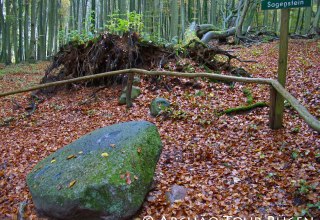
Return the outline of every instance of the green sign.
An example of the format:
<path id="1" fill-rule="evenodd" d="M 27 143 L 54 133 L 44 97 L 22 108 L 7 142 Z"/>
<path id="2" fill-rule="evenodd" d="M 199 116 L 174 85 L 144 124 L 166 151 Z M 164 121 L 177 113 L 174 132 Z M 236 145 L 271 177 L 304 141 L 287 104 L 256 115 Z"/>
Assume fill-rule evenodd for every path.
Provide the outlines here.
<path id="1" fill-rule="evenodd" d="M 262 0 L 261 5 L 262 10 L 282 9 L 292 8 L 309 7 L 311 6 L 312 0 Z"/>

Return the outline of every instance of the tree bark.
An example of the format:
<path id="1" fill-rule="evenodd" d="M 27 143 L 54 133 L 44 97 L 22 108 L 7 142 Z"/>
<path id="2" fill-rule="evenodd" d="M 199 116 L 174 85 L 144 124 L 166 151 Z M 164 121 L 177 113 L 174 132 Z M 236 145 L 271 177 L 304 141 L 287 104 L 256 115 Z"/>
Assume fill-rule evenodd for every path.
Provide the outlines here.
<path id="1" fill-rule="evenodd" d="M 1 49 L 0 60 L 1 62 L 5 62 L 6 58 L 5 59 L 6 53 L 6 36 L 5 32 L 6 30 L 6 26 L 4 18 L 4 16 L 3 11 L 4 13 L 3 7 L 3 3 L 4 2 L 0 1 L 0 20 L 1 28 L 0 26 L 2 39 L 1 46 L 2 51 Z"/>
<path id="2" fill-rule="evenodd" d="M 241 14 L 239 22 L 237 25 L 236 30 L 236 37 L 238 38 L 242 36 L 243 34 L 243 24 L 245 20 L 246 16 L 247 13 L 249 8 L 250 2 L 249 0 L 244 0 L 244 4 Z M 237 10 L 241 10 L 240 8 Z"/>
<path id="3" fill-rule="evenodd" d="M 96 28 L 96 0 L 91 0 L 91 21 L 90 32 L 93 33 L 95 32 Z"/>
<path id="4" fill-rule="evenodd" d="M 7 53 L 6 57 L 5 62 L 7 65 L 13 63 L 11 62 L 12 56 L 11 40 L 10 31 L 11 33 L 12 20 L 11 15 L 12 9 L 11 11 L 12 0 L 8 0 L 5 2 L 6 10 L 6 23 L 5 27 L 6 43 L 5 41 L 7 52 L 5 53 Z"/>
<path id="5" fill-rule="evenodd" d="M 54 10 L 55 5 L 55 1 L 51 0 L 49 0 L 48 11 L 48 44 L 47 57 L 49 57 L 51 56 L 53 52 L 54 40 L 54 31 L 55 21 L 54 16 L 55 8 Z"/>
<path id="6" fill-rule="evenodd" d="M 236 32 L 236 28 L 234 27 L 231 28 L 227 30 L 221 31 L 210 31 L 208 32 L 202 37 L 201 42 L 208 44 L 210 40 L 215 39 L 224 39 L 235 34 Z"/>
<path id="7" fill-rule="evenodd" d="M 304 9 L 304 21 L 302 34 L 308 34 L 311 29 L 311 20 L 312 8 L 310 7 L 308 7 Z"/>
<path id="8" fill-rule="evenodd" d="M 244 0 L 243 8 L 241 2 L 239 2 L 238 7 L 239 18 L 237 22 L 235 27 L 232 27 L 226 30 L 221 30 L 217 29 L 214 25 L 207 24 L 203 25 L 199 25 L 197 28 L 197 36 L 200 38 L 202 42 L 207 44 L 210 40 L 215 39 L 224 39 L 228 37 L 236 34 L 237 38 L 242 36 L 242 29 L 245 18 L 249 8 L 250 2 L 249 0 Z M 232 15 L 233 11 L 231 11 Z"/>
<path id="9" fill-rule="evenodd" d="M 171 0 L 170 5 L 170 12 L 171 16 L 170 27 L 170 39 L 174 38 L 174 37 L 178 36 L 178 33 L 179 13 L 178 3 L 177 0 Z"/>
<path id="10" fill-rule="evenodd" d="M 18 0 L 19 22 L 19 47 L 18 51 L 19 55 L 19 61 L 20 63 L 21 61 L 22 63 L 24 55 L 23 57 L 24 52 L 23 47 L 23 0 Z"/>
<path id="11" fill-rule="evenodd" d="M 39 34 L 38 38 L 39 38 L 38 57 L 39 60 L 44 60 L 46 59 L 47 43 L 46 45 L 47 26 L 47 0 L 40 0 L 39 5 L 39 12 L 38 16 L 39 16 L 38 28 Z"/>
<path id="12" fill-rule="evenodd" d="M 29 0 L 25 0 L 25 15 L 24 38 L 24 45 L 25 59 L 26 61 L 29 60 L 29 14 L 30 4 Z"/>
<path id="13" fill-rule="evenodd" d="M 14 19 L 12 23 L 12 30 L 13 48 L 14 48 L 13 51 L 14 51 L 15 63 L 18 63 L 19 61 L 18 44 L 18 13 L 17 4 L 17 0 L 13 0 L 13 9 L 12 7 L 13 12 L 12 14 Z"/>
<path id="14" fill-rule="evenodd" d="M 319 20 L 320 22 L 320 7 L 318 7 L 317 12 L 314 19 L 312 26 L 313 30 L 313 33 L 318 33 L 316 34 L 320 35 Z"/>
<path id="15" fill-rule="evenodd" d="M 211 18 L 210 20 L 213 25 L 216 25 L 217 21 L 217 0 L 211 0 L 211 11 L 210 18 Z"/>
<path id="16" fill-rule="evenodd" d="M 36 16 L 37 18 L 36 9 L 37 2 L 36 0 L 32 0 L 31 3 L 31 34 L 30 41 L 29 54 L 28 58 L 29 57 L 28 61 L 31 63 L 34 63 L 36 60 L 36 49 L 35 51 L 36 43 Z"/>

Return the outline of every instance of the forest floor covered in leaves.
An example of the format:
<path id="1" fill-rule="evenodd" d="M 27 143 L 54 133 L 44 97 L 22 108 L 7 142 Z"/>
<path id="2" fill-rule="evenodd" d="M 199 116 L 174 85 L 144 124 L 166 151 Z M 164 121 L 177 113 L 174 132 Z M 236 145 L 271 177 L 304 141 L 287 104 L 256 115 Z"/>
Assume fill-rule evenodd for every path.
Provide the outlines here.
<path id="1" fill-rule="evenodd" d="M 0 98 L 0 155 L 0 219 L 12 219 L 17 215 L 19 204 L 24 201 L 28 202 L 25 213 L 28 219 L 38 219 L 26 183 L 26 176 L 38 162 L 53 152 L 95 129 L 112 124 L 134 120 L 146 120 L 156 124 L 162 137 L 164 148 L 156 170 L 155 187 L 150 193 L 138 217 L 150 215 L 156 218 L 161 216 L 172 217 L 186 216 L 192 218 L 201 216 L 216 217 L 227 215 L 236 217 L 291 216 L 300 215 L 305 209 L 316 219 L 320 219 L 320 209 L 306 207 L 320 202 L 320 135 L 309 127 L 290 106 L 286 105 L 284 123 L 284 128 L 276 131 L 270 129 L 268 125 L 269 107 L 261 108 L 243 114 L 219 116 L 217 113 L 231 107 L 235 107 L 246 104 L 246 97 L 243 92 L 245 87 L 252 92 L 255 102 L 262 101 L 269 102 L 269 86 L 237 83 L 233 87 L 226 84 L 197 79 L 197 87 L 193 88 L 194 80 L 163 77 L 159 85 L 150 83 L 150 77 L 142 77 L 141 87 L 142 93 L 130 109 L 118 105 L 118 98 L 121 92 L 121 86 L 115 86 L 103 89 L 91 96 L 98 88 L 77 86 L 69 90 L 63 90 L 39 103 L 34 113 L 29 116 L 25 109 L 28 108 L 30 93 Z M 316 117 L 320 119 L 320 41 L 291 40 L 289 47 L 289 70 L 287 80 L 287 89 L 294 96 Z M 233 61 L 235 66 L 242 67 L 251 73 L 253 77 L 276 78 L 278 50 L 277 41 L 248 48 L 237 46 L 227 48 L 243 59 L 259 61 L 255 63 L 241 63 Z M 25 72 L 0 75 L 0 93 L 32 85 L 38 82 L 44 73 L 25 74 Z M 149 106 L 152 99 L 159 96 L 166 98 L 173 103 L 173 115 L 168 118 L 162 117 L 152 118 L 149 113 Z M 175 183 L 187 188 L 187 196 L 183 201 L 171 204 L 167 201 L 166 194 Z M 164 84 L 171 87 L 173 91 L 169 92 Z M 47 66 L 45 62 L 39 65 Z"/>

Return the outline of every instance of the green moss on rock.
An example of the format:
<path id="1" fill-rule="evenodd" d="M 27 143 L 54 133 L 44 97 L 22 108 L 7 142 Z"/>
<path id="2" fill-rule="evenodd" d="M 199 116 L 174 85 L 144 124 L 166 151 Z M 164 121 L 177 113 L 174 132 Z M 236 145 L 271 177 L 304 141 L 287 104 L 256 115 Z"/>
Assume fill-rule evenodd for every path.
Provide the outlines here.
<path id="1" fill-rule="evenodd" d="M 167 100 L 163 98 L 156 98 L 154 99 L 153 99 L 150 105 L 150 114 L 155 117 L 159 115 L 161 112 L 162 111 L 166 108 L 170 106 L 170 102 Z"/>
<path id="2" fill-rule="evenodd" d="M 105 217 L 112 219 L 125 219 L 135 214 L 142 204 L 144 199 L 150 188 L 153 178 L 155 167 L 161 153 L 162 147 L 161 141 L 156 126 L 148 122 L 142 121 L 140 122 L 131 122 L 119 124 L 99 129 L 85 136 L 61 149 L 51 155 L 36 165 L 27 178 L 27 183 L 33 198 L 34 203 L 38 211 L 43 215 L 56 218 L 77 219 L 99 219 Z M 103 157 L 101 153 L 108 153 L 109 157 Z M 69 185 L 72 181 L 76 181 L 73 186 Z"/>
<path id="3" fill-rule="evenodd" d="M 133 100 L 137 98 L 141 93 L 141 89 L 139 87 L 133 86 L 132 89 L 131 95 L 131 99 L 133 99 Z M 119 99 L 119 104 L 123 105 L 126 104 L 126 88 L 125 88 L 121 95 Z"/>

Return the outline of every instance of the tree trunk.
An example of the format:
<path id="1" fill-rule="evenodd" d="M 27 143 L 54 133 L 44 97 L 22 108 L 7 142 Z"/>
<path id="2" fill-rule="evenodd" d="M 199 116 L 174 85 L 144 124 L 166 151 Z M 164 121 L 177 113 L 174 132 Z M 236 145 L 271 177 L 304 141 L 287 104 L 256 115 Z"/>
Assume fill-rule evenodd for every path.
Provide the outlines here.
<path id="1" fill-rule="evenodd" d="M 228 37 L 236 34 L 238 38 L 242 36 L 242 28 L 249 6 L 250 2 L 249 0 L 245 0 L 244 3 L 243 9 L 241 11 L 241 7 L 242 5 L 240 1 L 239 4 L 238 8 L 239 12 L 239 18 L 236 27 L 232 27 L 226 30 L 217 30 L 216 26 L 210 25 L 206 25 L 208 24 L 198 26 L 197 29 L 197 35 L 200 39 L 201 37 L 201 42 L 206 43 L 213 39 L 224 39 Z"/>
<path id="2" fill-rule="evenodd" d="M 126 19 L 127 17 L 127 5 L 125 0 L 119 0 L 118 2 L 119 8 L 120 18 L 122 19 Z"/>
<path id="3" fill-rule="evenodd" d="M 195 7 L 194 0 L 188 0 L 188 8 L 189 22 L 195 21 L 196 19 L 195 11 Z"/>
<path id="4" fill-rule="evenodd" d="M 78 34 L 82 33 L 82 15 L 83 17 L 82 13 L 82 9 L 81 8 L 83 7 L 80 7 L 81 3 L 81 1 L 82 1 L 84 0 L 79 0 L 77 4 L 78 4 L 76 9 L 78 9 L 77 18 L 78 18 L 77 22 L 78 26 L 77 28 L 78 30 Z"/>
<path id="5" fill-rule="evenodd" d="M 25 0 L 25 22 L 24 26 L 25 24 L 24 31 L 24 45 L 25 59 L 26 61 L 29 60 L 29 11 L 30 5 L 29 0 Z"/>
<path id="6" fill-rule="evenodd" d="M 12 56 L 11 39 L 10 33 L 11 29 L 11 11 L 12 13 L 11 6 L 12 0 L 8 0 L 5 2 L 6 10 L 6 23 L 5 28 L 6 26 L 5 32 L 6 38 L 6 42 L 4 42 L 8 45 L 6 45 L 7 53 L 6 57 L 5 62 L 7 65 L 12 63 L 11 58 L 12 60 Z"/>
<path id="7" fill-rule="evenodd" d="M 209 22 L 208 15 L 208 1 L 206 0 L 204 1 L 203 2 L 203 6 L 202 13 L 203 11 L 202 15 L 203 13 L 202 19 L 202 23 L 207 23 Z"/>
<path id="8" fill-rule="evenodd" d="M 17 4 L 17 0 L 13 0 L 13 20 L 14 18 L 12 25 L 12 35 L 14 51 L 15 63 L 18 63 L 19 61 L 18 44 L 18 13 Z"/>
<path id="9" fill-rule="evenodd" d="M 273 30 L 276 34 L 278 31 L 278 14 L 277 10 L 274 10 L 273 15 Z"/>
<path id="10" fill-rule="evenodd" d="M 210 20 L 213 25 L 216 25 L 217 23 L 217 0 L 211 0 L 211 11 L 210 18 L 211 18 Z"/>
<path id="11" fill-rule="evenodd" d="M 47 0 L 40 0 L 39 5 L 39 12 L 38 17 L 39 15 L 39 24 L 38 28 L 39 34 L 38 38 L 39 38 L 38 57 L 39 60 L 44 60 L 46 59 L 47 47 L 46 41 L 47 29 Z"/>
<path id="12" fill-rule="evenodd" d="M 314 19 L 312 26 L 313 30 L 313 32 L 318 34 L 319 36 L 320 34 L 319 22 L 320 20 L 320 7 L 318 7 L 317 12 Z"/>
<path id="13" fill-rule="evenodd" d="M 95 32 L 96 28 L 96 0 L 92 0 L 91 3 L 91 21 L 90 32 L 93 33 Z"/>
<path id="14" fill-rule="evenodd" d="M 201 42 L 205 43 L 207 44 L 210 40 L 215 39 L 224 39 L 235 34 L 236 32 L 236 27 L 233 27 L 229 29 L 224 31 L 210 31 L 205 34 L 204 35 L 201 40 Z"/>
<path id="15" fill-rule="evenodd" d="M 243 34 L 243 24 L 245 20 L 247 12 L 249 8 L 250 2 L 249 0 L 244 0 L 244 4 L 240 18 L 238 25 L 237 23 L 236 32 L 236 37 L 238 38 L 242 36 Z M 240 7 L 239 10 L 241 10 Z"/>
<path id="16" fill-rule="evenodd" d="M 257 1 L 254 1 L 252 5 L 249 8 L 248 13 L 249 13 L 246 19 L 245 20 L 243 27 L 243 29 L 241 29 L 245 32 L 248 32 L 249 28 L 252 25 L 255 15 L 258 15 L 257 10 Z M 257 25 L 258 27 L 258 22 Z"/>
<path id="17" fill-rule="evenodd" d="M 170 39 L 174 38 L 174 37 L 178 36 L 178 31 L 179 15 L 179 11 L 178 4 L 177 0 L 171 0 L 170 9 L 171 18 L 170 27 Z"/>
<path id="18" fill-rule="evenodd" d="M 18 0 L 18 4 L 19 18 L 19 51 L 18 49 L 19 57 L 19 62 L 22 62 L 23 60 L 24 49 L 23 48 L 23 33 L 24 35 L 23 30 L 23 0 Z"/>
<path id="19" fill-rule="evenodd" d="M 52 55 L 54 47 L 54 38 L 55 14 L 55 1 L 49 0 L 48 11 L 48 44 L 47 57 L 50 57 Z"/>
<path id="20" fill-rule="evenodd" d="M 87 22 L 87 11 L 88 1 L 90 0 L 82 0 L 82 22 L 84 25 L 83 24 L 84 28 L 83 31 L 85 32 L 89 32 L 90 26 L 90 22 Z"/>
<path id="21" fill-rule="evenodd" d="M 5 25 L 4 16 L 3 11 L 4 13 L 3 7 L 3 3 L 4 2 L 0 1 L 0 32 L 2 41 L 1 42 L 1 49 L 0 58 L 0 62 L 4 62 L 5 61 L 6 47 L 6 42 Z"/>
<path id="22" fill-rule="evenodd" d="M 59 42 L 58 38 L 59 32 L 59 25 L 60 21 L 59 18 L 59 14 L 60 0 L 55 0 L 54 3 L 54 30 L 53 47 L 53 53 L 56 53 L 58 49 Z"/>
<path id="23" fill-rule="evenodd" d="M 197 2 L 196 11 L 197 19 L 197 23 L 202 23 L 202 6 L 200 0 L 195 1 Z"/>
<path id="24" fill-rule="evenodd" d="M 304 9 L 304 21 L 302 34 L 308 34 L 310 30 L 311 26 L 311 22 L 312 8 L 310 7 L 308 7 Z"/>
<path id="25" fill-rule="evenodd" d="M 301 34 L 302 32 L 303 24 L 304 12 L 305 12 L 301 7 L 301 11 L 299 10 L 300 11 L 300 15 L 299 19 L 297 23 L 298 28 L 297 29 L 297 33 Z"/>
<path id="26" fill-rule="evenodd" d="M 100 9 L 99 14 L 99 30 L 101 33 L 104 29 L 105 22 L 104 19 L 104 15 L 106 10 L 105 6 L 106 8 L 105 2 L 104 0 L 100 0 L 99 11 Z"/>
<path id="27" fill-rule="evenodd" d="M 263 26 L 266 27 L 268 26 L 268 20 L 269 14 L 268 10 L 265 10 L 264 13 L 263 22 Z"/>
<path id="28" fill-rule="evenodd" d="M 36 60 L 36 49 L 35 51 L 36 43 L 36 16 L 37 18 L 36 9 L 36 5 L 37 1 L 36 0 L 32 0 L 31 3 L 31 36 L 30 41 L 29 54 L 28 58 L 29 57 L 28 61 L 31 63 L 34 63 Z"/>
<path id="29" fill-rule="evenodd" d="M 181 0 L 180 6 L 181 16 L 181 38 L 183 41 L 185 30 L 185 17 L 186 19 L 185 10 L 185 5 L 184 0 Z"/>

